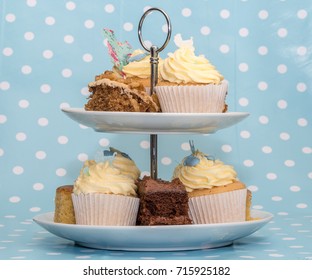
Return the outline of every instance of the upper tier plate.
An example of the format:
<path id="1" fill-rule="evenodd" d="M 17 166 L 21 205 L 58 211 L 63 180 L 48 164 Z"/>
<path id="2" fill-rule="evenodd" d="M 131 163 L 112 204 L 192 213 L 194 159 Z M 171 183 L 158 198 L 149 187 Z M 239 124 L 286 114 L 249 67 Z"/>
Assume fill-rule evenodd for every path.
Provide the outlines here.
<path id="1" fill-rule="evenodd" d="M 82 108 L 63 108 L 62 111 L 73 120 L 85 126 L 90 127 L 99 132 L 126 133 L 157 134 L 210 134 L 222 129 L 229 127 L 236 124 L 250 115 L 246 112 L 209 113 L 155 113 L 117 112 L 95 111 L 87 111 Z"/>

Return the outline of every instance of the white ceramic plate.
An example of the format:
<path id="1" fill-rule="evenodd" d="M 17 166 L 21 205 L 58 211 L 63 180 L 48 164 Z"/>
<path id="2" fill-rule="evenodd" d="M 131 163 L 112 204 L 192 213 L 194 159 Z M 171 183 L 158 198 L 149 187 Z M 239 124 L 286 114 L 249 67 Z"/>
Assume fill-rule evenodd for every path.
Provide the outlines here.
<path id="1" fill-rule="evenodd" d="M 81 124 L 90 127 L 99 132 L 126 133 L 157 134 L 210 134 L 222 129 L 229 127 L 236 124 L 250 115 L 246 112 L 209 113 L 147 113 L 125 112 L 86 111 L 82 108 L 63 108 L 62 110 L 68 117 Z"/>
<path id="2" fill-rule="evenodd" d="M 203 249 L 220 247 L 232 244 L 236 240 L 242 238 L 251 234 L 258 230 L 272 219 L 273 215 L 267 212 L 256 210 L 251 210 L 252 217 L 260 219 L 244 222 L 196 225 L 164 226 L 93 226 L 62 224 L 53 222 L 53 212 L 51 212 L 34 217 L 34 221 L 51 233 L 60 237 L 74 241 L 79 245 L 91 248 L 114 250 L 139 251 L 169 251 L 186 250 Z"/>

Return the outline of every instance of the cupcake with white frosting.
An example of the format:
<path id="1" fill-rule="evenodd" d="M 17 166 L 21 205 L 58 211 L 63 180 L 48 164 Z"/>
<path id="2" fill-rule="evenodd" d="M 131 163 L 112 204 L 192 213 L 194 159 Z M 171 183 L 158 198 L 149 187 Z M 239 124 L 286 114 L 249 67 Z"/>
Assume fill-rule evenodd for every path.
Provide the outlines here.
<path id="1" fill-rule="evenodd" d="M 250 220 L 251 193 L 242 182 L 240 182 L 234 169 L 233 166 L 224 164 L 222 161 L 213 159 L 204 153 L 194 149 L 192 144 L 192 154 L 184 158 L 180 164 L 174 170 L 173 178 L 179 178 L 184 185 L 188 193 L 189 199 L 190 216 L 195 224 L 223 223 L 226 222 L 240 222 Z"/>
<path id="2" fill-rule="evenodd" d="M 140 171 L 137 167 L 134 162 L 127 154 L 111 149 L 109 153 L 110 158 L 103 161 L 97 162 L 94 160 L 87 160 L 84 164 L 77 179 L 74 184 L 72 197 L 75 213 L 76 223 L 84 225 L 113 225 L 124 226 L 135 225 L 139 204 L 139 199 L 137 196 L 137 189 L 136 182 L 140 175 Z"/>
<path id="3" fill-rule="evenodd" d="M 216 68 L 204 55 L 196 56 L 192 38 L 188 40 L 182 40 L 181 34 L 177 34 L 174 39 L 175 43 L 178 48 L 174 53 L 169 53 L 167 58 L 163 62 L 159 68 L 160 78 L 158 85 L 155 88 L 156 93 L 159 100 L 162 112 L 189 113 L 219 113 L 226 112 L 227 108 L 225 100 L 228 89 L 228 83 Z"/>

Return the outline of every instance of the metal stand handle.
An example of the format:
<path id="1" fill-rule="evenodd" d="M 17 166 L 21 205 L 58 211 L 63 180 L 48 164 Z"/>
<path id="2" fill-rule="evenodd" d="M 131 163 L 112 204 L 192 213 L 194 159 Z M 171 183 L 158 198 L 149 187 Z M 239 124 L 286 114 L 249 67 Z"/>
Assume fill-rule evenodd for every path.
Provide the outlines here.
<path id="1" fill-rule="evenodd" d="M 169 16 L 162 10 L 158 8 L 149 8 L 143 15 L 139 23 L 138 30 L 139 40 L 142 46 L 146 51 L 150 52 L 151 73 L 150 94 L 152 95 L 154 92 L 154 88 L 158 81 L 158 65 L 159 61 L 158 54 L 166 47 L 170 40 L 171 34 L 171 24 Z M 167 24 L 167 36 L 165 41 L 163 45 L 159 48 L 153 45 L 149 48 L 145 44 L 142 38 L 142 29 L 143 23 L 147 15 L 148 15 L 154 11 L 157 11 L 163 14 L 166 20 Z M 150 134 L 150 170 L 151 178 L 157 179 L 157 172 L 158 174 L 157 167 L 157 134 Z"/>

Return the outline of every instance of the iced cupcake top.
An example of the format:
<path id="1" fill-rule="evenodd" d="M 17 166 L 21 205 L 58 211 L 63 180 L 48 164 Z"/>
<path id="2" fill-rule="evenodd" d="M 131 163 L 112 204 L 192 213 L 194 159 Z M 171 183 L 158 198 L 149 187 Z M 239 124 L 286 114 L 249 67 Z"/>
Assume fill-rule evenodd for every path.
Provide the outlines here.
<path id="1" fill-rule="evenodd" d="M 122 71 L 125 73 L 127 78 L 136 77 L 143 79 L 149 79 L 151 75 L 151 73 L 150 54 L 143 51 L 144 50 L 136 49 L 131 55 L 129 59 L 129 63 L 123 67 Z M 163 61 L 159 56 L 159 66 L 160 68 L 163 62 Z"/>
<path id="2" fill-rule="evenodd" d="M 82 168 L 78 177 L 75 182 L 73 191 L 75 194 L 88 193 L 116 194 L 130 196 L 137 196 L 136 189 L 137 191 L 136 181 L 140 175 L 140 171 L 135 164 L 133 160 L 126 154 L 112 148 L 110 148 L 110 151 L 104 151 L 104 156 L 113 157 L 108 159 L 99 161 L 91 160 L 87 160 Z"/>
<path id="3" fill-rule="evenodd" d="M 159 68 L 160 76 L 164 81 L 168 81 L 172 83 L 183 84 L 219 84 L 224 78 L 209 61 L 204 55 L 196 56 L 194 51 L 193 42 L 192 38 L 188 40 L 182 40 L 181 34 L 177 34 L 174 39 L 174 41 L 178 48 L 174 53 L 169 53 L 167 58 L 163 60 L 163 64 Z"/>
<path id="4" fill-rule="evenodd" d="M 185 186 L 187 191 L 190 192 L 197 189 L 210 189 L 214 187 L 223 186 L 237 181 L 237 173 L 231 165 L 226 165 L 221 161 L 212 159 L 205 154 L 197 150 L 198 151 L 192 151 L 192 154 L 184 158 L 180 164 L 176 167 L 174 171 L 173 178 L 179 178 Z"/>

